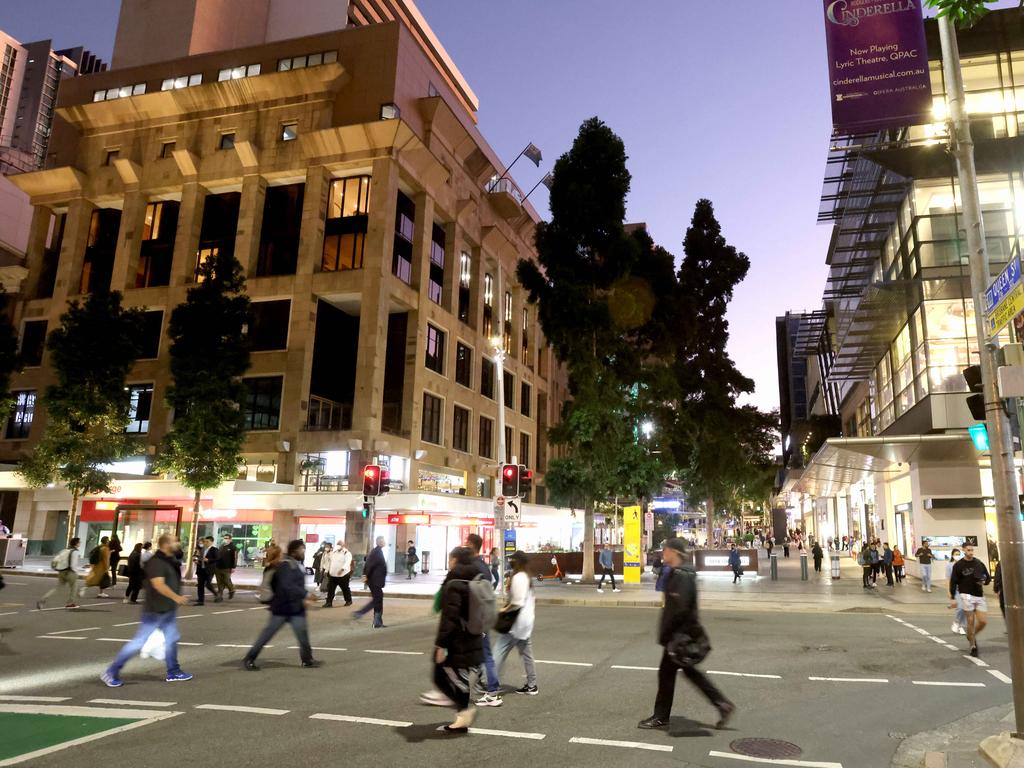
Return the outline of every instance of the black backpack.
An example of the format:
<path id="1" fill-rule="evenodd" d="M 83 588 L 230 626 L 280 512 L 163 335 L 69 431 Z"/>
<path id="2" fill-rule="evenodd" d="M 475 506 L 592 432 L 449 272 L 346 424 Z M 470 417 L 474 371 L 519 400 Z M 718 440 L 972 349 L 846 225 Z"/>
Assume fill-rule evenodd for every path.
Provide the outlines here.
<path id="1" fill-rule="evenodd" d="M 91 550 L 89 557 L 89 561 L 90 565 L 95 565 L 101 563 L 101 547 L 98 545 Z"/>

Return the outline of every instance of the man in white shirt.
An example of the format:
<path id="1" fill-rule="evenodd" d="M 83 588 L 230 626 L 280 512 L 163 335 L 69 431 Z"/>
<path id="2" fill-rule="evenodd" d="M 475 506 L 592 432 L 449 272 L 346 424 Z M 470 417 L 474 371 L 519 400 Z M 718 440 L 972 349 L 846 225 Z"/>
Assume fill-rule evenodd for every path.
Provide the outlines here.
<path id="1" fill-rule="evenodd" d="M 81 557 L 78 547 L 81 540 L 77 537 L 70 540 L 68 547 L 56 555 L 51 563 L 51 567 L 57 572 L 58 583 L 41 598 L 36 604 L 36 609 L 42 609 L 50 597 L 62 590 L 66 591 L 67 596 L 65 608 L 70 609 L 78 608 L 75 599 L 78 570 L 81 566 Z"/>
<path id="2" fill-rule="evenodd" d="M 333 551 L 325 553 L 322 563 L 322 567 L 328 579 L 328 586 L 327 597 L 324 607 L 333 607 L 333 602 L 337 587 L 341 587 L 345 606 L 352 606 L 352 601 L 349 583 L 351 578 L 353 557 L 344 542 L 338 542 Z"/>

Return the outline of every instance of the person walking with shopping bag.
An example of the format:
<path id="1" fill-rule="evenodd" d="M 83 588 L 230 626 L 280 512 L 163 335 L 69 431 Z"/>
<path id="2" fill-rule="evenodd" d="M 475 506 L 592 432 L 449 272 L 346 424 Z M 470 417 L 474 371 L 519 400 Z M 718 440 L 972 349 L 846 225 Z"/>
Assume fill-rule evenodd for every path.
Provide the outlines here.
<path id="1" fill-rule="evenodd" d="M 119 675 L 125 664 L 141 652 L 157 631 L 163 635 L 163 657 L 166 664 L 166 682 L 178 682 L 191 680 L 193 676 L 181 670 L 177 657 L 177 645 L 180 635 L 176 622 L 178 606 L 187 604 L 188 599 L 180 594 L 181 576 L 174 554 L 179 546 L 178 537 L 172 534 L 162 534 L 157 541 L 158 550 L 145 566 L 146 585 L 144 605 L 138 630 L 132 639 L 124 645 L 114 661 L 101 676 L 101 681 L 109 687 L 120 687 L 124 684 Z"/>

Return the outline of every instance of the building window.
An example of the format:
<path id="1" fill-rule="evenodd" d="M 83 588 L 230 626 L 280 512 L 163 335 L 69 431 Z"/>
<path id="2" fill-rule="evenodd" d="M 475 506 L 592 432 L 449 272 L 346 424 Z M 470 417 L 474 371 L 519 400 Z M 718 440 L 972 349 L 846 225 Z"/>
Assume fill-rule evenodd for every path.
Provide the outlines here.
<path id="1" fill-rule="evenodd" d="M 521 346 L 521 362 L 532 369 L 532 363 L 530 354 L 529 339 L 530 334 L 529 315 L 529 310 L 524 307 L 522 311 Z"/>
<path id="2" fill-rule="evenodd" d="M 507 408 L 514 409 L 515 405 L 515 401 L 514 384 L 515 380 L 513 374 L 507 371 L 503 371 L 503 389 L 504 403 Z"/>
<path id="3" fill-rule="evenodd" d="M 412 261 L 415 212 L 415 205 L 413 201 L 401 192 L 398 193 L 392 269 L 392 273 L 405 283 L 411 284 Z"/>
<path id="4" fill-rule="evenodd" d="M 141 95 L 146 92 L 146 83 L 140 83 L 133 85 L 128 85 L 107 89 L 94 91 L 93 101 L 98 102 L 130 97 L 130 96 Z"/>
<path id="5" fill-rule="evenodd" d="M 287 345 L 290 314 L 290 300 L 260 301 L 253 302 L 251 306 L 251 320 L 249 325 L 248 338 L 251 350 L 255 352 L 281 350 L 287 349 Z"/>
<path id="6" fill-rule="evenodd" d="M 493 311 L 493 277 L 489 274 L 485 274 L 484 279 L 483 327 L 483 335 L 488 339 L 492 338 L 494 334 Z"/>
<path id="7" fill-rule="evenodd" d="M 171 158 L 176 147 L 176 141 L 166 141 L 161 144 L 160 158 Z"/>
<path id="8" fill-rule="evenodd" d="M 147 204 L 143 226 L 139 259 L 135 284 L 137 288 L 169 285 L 172 260 L 180 204 L 174 200 Z"/>
<path id="9" fill-rule="evenodd" d="M 298 137 L 298 124 L 294 122 L 282 124 L 280 138 L 282 142 L 294 141 Z"/>
<path id="10" fill-rule="evenodd" d="M 495 396 L 494 392 L 495 384 L 496 367 L 494 362 L 485 358 L 481 358 L 481 381 L 480 390 L 482 395 L 493 400 Z"/>
<path id="11" fill-rule="evenodd" d="M 437 397 L 424 392 L 423 401 L 423 407 L 421 439 L 425 442 L 441 445 L 441 428 L 443 408 L 443 401 Z"/>
<path id="12" fill-rule="evenodd" d="M 244 429 L 249 430 L 279 430 L 280 411 L 283 377 L 279 376 L 246 378 L 242 380 L 246 390 L 242 405 Z"/>
<path id="13" fill-rule="evenodd" d="M 445 338 L 446 334 L 432 325 L 427 324 L 427 329 L 425 362 L 425 366 L 429 369 L 443 375 L 444 371 Z"/>
<path id="14" fill-rule="evenodd" d="M 452 446 L 454 450 L 465 452 L 469 452 L 469 428 L 471 416 L 470 411 L 459 406 L 454 407 L 453 423 Z"/>
<path id="15" fill-rule="evenodd" d="M 278 61 L 278 71 L 286 71 L 337 62 L 338 52 L 335 50 L 310 54 L 282 59 Z"/>
<path id="16" fill-rule="evenodd" d="M 522 415 L 528 417 L 531 415 L 531 386 L 525 382 L 521 382 L 520 410 Z"/>
<path id="17" fill-rule="evenodd" d="M 504 430 L 505 442 L 505 454 L 504 463 L 512 463 L 514 430 L 511 426 L 506 426 Z"/>
<path id="18" fill-rule="evenodd" d="M 458 319 L 462 322 L 471 325 L 470 312 L 471 312 L 470 301 L 470 296 L 472 264 L 471 256 L 467 252 L 463 251 L 460 256 L 460 267 L 458 297 Z"/>
<path id="19" fill-rule="evenodd" d="M 106 151 L 104 162 L 104 166 L 112 166 L 114 161 L 119 157 L 119 149 L 112 149 Z"/>
<path id="20" fill-rule="evenodd" d="M 472 374 L 472 349 L 461 343 L 457 343 L 455 377 L 456 383 L 471 389 L 472 384 L 471 380 Z"/>
<path id="21" fill-rule="evenodd" d="M 121 220 L 121 211 L 117 209 L 97 209 L 92 212 L 79 289 L 81 294 L 110 290 L 115 253 Z"/>
<path id="22" fill-rule="evenodd" d="M 162 330 L 163 310 L 144 311 L 140 325 L 139 359 L 157 359 L 159 352 Z"/>
<path id="23" fill-rule="evenodd" d="M 153 394 L 153 384 L 133 384 L 126 387 L 126 390 L 129 394 L 129 423 L 124 430 L 128 433 L 143 434 L 148 433 Z"/>
<path id="24" fill-rule="evenodd" d="M 296 272 L 303 203 L 304 183 L 269 187 L 266 192 L 259 253 L 257 263 L 256 276 L 290 275 Z"/>
<path id="25" fill-rule="evenodd" d="M 532 466 L 530 462 L 530 435 L 525 433 L 520 433 L 520 444 L 519 449 L 518 462 L 528 467 Z"/>
<path id="26" fill-rule="evenodd" d="M 504 299 L 503 332 L 503 346 L 506 354 L 512 355 L 512 294 L 506 291 Z"/>
<path id="27" fill-rule="evenodd" d="M 233 132 L 228 132 L 220 134 L 219 145 L 219 150 L 229 150 L 234 148 L 236 134 Z"/>
<path id="28" fill-rule="evenodd" d="M 258 64 L 244 65 L 222 69 L 218 73 L 218 82 L 237 79 L 259 75 L 261 71 L 261 65 L 257 63 Z"/>
<path id="29" fill-rule="evenodd" d="M 428 279 L 428 298 L 438 305 L 442 305 L 445 265 L 446 234 L 443 227 L 435 223 L 432 228 L 429 274 Z"/>
<path id="30" fill-rule="evenodd" d="M 165 91 L 179 89 L 196 86 L 202 84 L 202 74 L 195 74 L 186 76 L 180 76 L 163 80 L 161 86 L 161 91 Z"/>
<path id="31" fill-rule="evenodd" d="M 25 321 L 22 337 L 20 356 L 22 364 L 27 367 L 37 367 L 41 365 L 45 348 L 46 333 L 48 324 L 46 320 Z"/>
<path id="32" fill-rule="evenodd" d="M 379 115 L 380 120 L 387 120 L 400 119 L 401 114 L 400 109 L 395 103 L 385 103 L 381 105 Z"/>
<path id="33" fill-rule="evenodd" d="M 332 180 L 329 191 L 321 269 L 328 272 L 362 268 L 365 239 L 367 228 L 371 180 L 368 175 Z"/>
<path id="34" fill-rule="evenodd" d="M 493 458 L 493 420 L 487 417 L 481 416 L 479 426 L 479 434 L 478 451 L 480 456 L 488 459 Z"/>
<path id="35" fill-rule="evenodd" d="M 237 232 L 237 225 L 241 195 L 237 192 L 207 195 L 204 201 L 199 246 L 197 253 L 195 277 L 196 281 L 200 281 L 200 268 L 207 260 L 216 258 L 220 253 L 233 254 Z"/>
<path id="36" fill-rule="evenodd" d="M 33 419 L 36 393 L 33 389 L 28 391 L 11 392 L 14 402 L 13 407 L 7 423 L 5 434 L 5 439 L 16 440 L 28 438 Z"/>

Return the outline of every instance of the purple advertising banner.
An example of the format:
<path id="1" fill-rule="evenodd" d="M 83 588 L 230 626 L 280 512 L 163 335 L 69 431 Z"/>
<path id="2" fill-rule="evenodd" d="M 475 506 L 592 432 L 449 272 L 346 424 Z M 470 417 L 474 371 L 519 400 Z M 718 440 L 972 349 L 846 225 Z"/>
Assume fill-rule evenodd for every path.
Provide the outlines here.
<path id="1" fill-rule="evenodd" d="M 932 95 L 929 75 L 927 47 L 921 6 L 924 0 L 823 0 L 828 55 L 834 129 L 842 133 L 876 130 L 882 128 L 931 122 Z"/>

